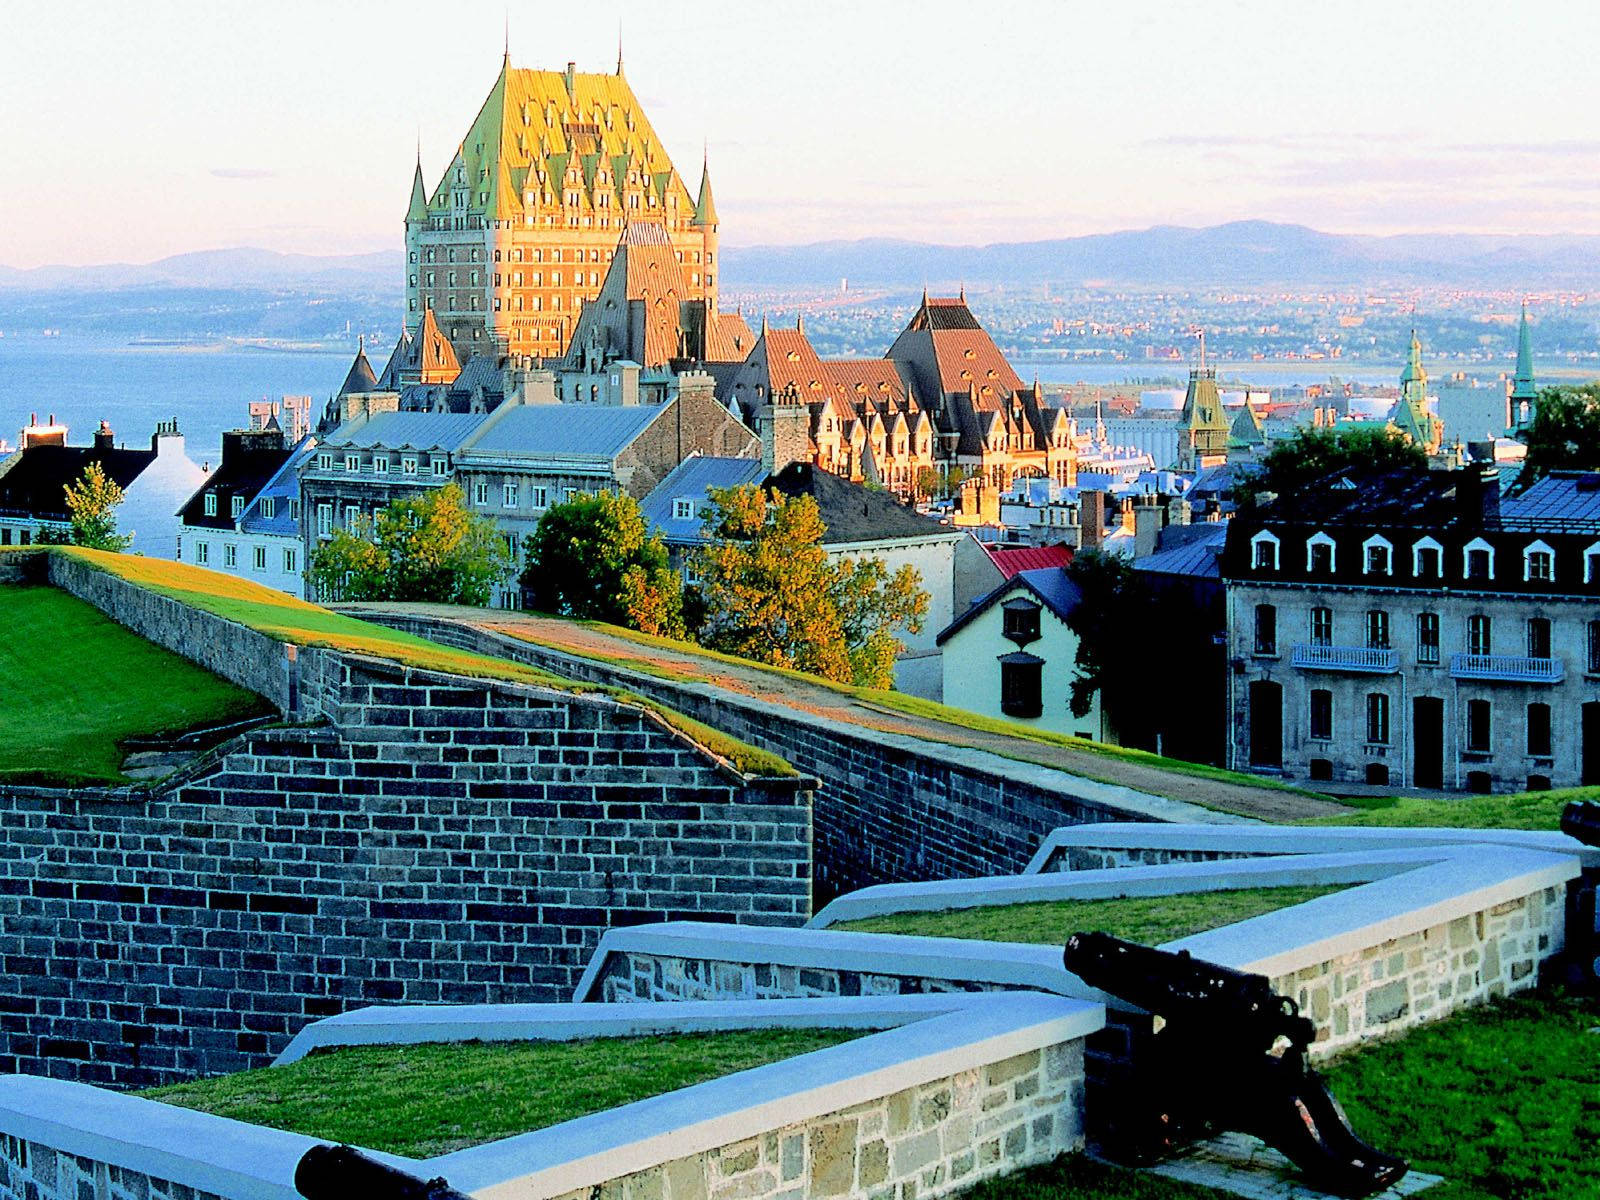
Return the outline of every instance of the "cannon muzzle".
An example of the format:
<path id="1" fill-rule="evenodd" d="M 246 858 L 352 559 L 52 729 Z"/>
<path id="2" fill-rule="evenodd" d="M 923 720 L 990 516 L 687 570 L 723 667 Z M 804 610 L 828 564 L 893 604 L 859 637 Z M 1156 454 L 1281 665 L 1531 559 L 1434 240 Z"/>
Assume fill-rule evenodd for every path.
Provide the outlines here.
<path id="1" fill-rule="evenodd" d="M 308 1200 L 471 1200 L 466 1195 L 451 1188 L 442 1177 L 424 1181 L 346 1145 L 317 1145 L 302 1156 L 295 1170 L 294 1183 L 297 1191 Z"/>
<path id="2" fill-rule="evenodd" d="M 1560 828 L 1562 832 L 1590 846 L 1600 846 L 1600 801 L 1571 801 L 1564 809 L 1560 822 Z"/>

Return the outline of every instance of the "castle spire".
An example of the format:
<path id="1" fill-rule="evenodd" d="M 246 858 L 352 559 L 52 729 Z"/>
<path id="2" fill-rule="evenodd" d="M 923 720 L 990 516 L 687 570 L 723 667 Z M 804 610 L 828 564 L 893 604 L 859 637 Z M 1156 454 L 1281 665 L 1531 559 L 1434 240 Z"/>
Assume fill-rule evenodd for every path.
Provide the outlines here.
<path id="1" fill-rule="evenodd" d="M 1517 356 L 1512 395 L 1513 399 L 1525 399 L 1532 400 L 1536 398 L 1530 328 L 1526 300 L 1522 307 Z"/>
<path id="2" fill-rule="evenodd" d="M 616 75 L 620 77 L 624 74 L 623 65 L 623 23 L 619 16 L 618 27 L 617 56 Z"/>
<path id="3" fill-rule="evenodd" d="M 716 226 L 718 220 L 709 177 L 708 152 L 703 152 L 702 176 L 692 224 L 698 226 Z"/>
<path id="4" fill-rule="evenodd" d="M 420 134 L 419 136 L 418 155 L 415 167 L 410 200 L 406 219 L 408 223 L 423 221 L 427 216 L 427 196 L 420 158 Z"/>

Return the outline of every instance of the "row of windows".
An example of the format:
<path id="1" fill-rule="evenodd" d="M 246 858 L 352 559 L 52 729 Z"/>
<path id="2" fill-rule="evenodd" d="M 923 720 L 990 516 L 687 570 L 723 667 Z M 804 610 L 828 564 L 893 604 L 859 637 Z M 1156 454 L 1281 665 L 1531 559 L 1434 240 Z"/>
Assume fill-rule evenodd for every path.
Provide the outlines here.
<path id="1" fill-rule="evenodd" d="M 257 504 L 258 515 L 263 519 L 270 520 L 275 518 L 277 510 L 277 502 L 274 496 L 261 497 Z M 208 491 L 203 498 L 203 507 L 204 515 L 210 517 L 216 516 L 218 511 L 218 498 L 216 494 Z M 245 506 L 245 496 L 235 495 L 230 498 L 230 517 L 236 520 L 241 516 Z M 298 499 L 289 499 L 289 518 L 298 522 L 300 514 L 300 503 Z"/>
<path id="2" fill-rule="evenodd" d="M 518 481 L 508 480 L 501 483 L 501 507 L 507 509 L 520 508 L 524 489 Z M 549 507 L 549 487 L 542 485 L 531 485 L 526 489 L 530 508 L 543 509 Z M 473 503 L 475 507 L 484 508 L 490 504 L 490 484 L 480 481 L 473 484 Z M 567 488 L 566 499 L 570 500 L 579 493 L 579 489 Z"/>
<path id="3" fill-rule="evenodd" d="M 1423 612 L 1415 617 L 1416 662 L 1423 664 L 1437 664 L 1440 660 L 1440 621 L 1437 613 Z M 1276 608 L 1268 603 L 1255 606 L 1254 652 L 1259 655 L 1278 654 L 1278 625 Z M 1488 615 L 1474 614 L 1467 618 L 1465 652 L 1474 655 L 1494 654 L 1494 622 Z M 1525 621 L 1525 654 L 1527 658 L 1548 659 L 1552 653 L 1552 624 L 1549 618 L 1533 617 Z M 1371 610 L 1365 614 L 1365 646 L 1370 649 L 1392 650 L 1390 614 L 1382 610 Z M 1331 646 L 1335 644 L 1333 609 L 1315 605 L 1309 610 L 1308 639 L 1311 646 Z M 1587 671 L 1600 674 L 1600 621 L 1589 621 L 1587 625 Z"/>
<path id="4" fill-rule="evenodd" d="M 331 452 L 318 454 L 317 466 L 320 471 L 332 471 L 337 463 L 348 473 L 357 473 L 363 469 L 363 456 L 355 452 L 346 452 L 340 457 Z M 382 451 L 373 453 L 369 465 L 373 474 L 388 474 L 392 465 L 392 456 Z M 429 463 L 431 474 L 435 477 L 443 478 L 449 476 L 449 463 L 447 455 L 431 455 Z M 401 455 L 399 462 L 401 475 L 416 476 L 419 472 L 419 457 L 415 455 Z"/>
<path id="5" fill-rule="evenodd" d="M 1490 581 L 1496 578 L 1496 549 L 1480 537 L 1467 544 L 1462 553 L 1462 578 L 1471 581 Z M 1523 582 L 1553 582 L 1555 578 L 1555 550 L 1541 539 L 1523 546 L 1521 566 Z M 1444 547 L 1432 537 L 1424 537 L 1411 546 L 1412 573 L 1415 578 L 1442 580 L 1444 571 Z M 1394 546 L 1381 535 L 1373 535 L 1362 544 L 1362 573 L 1369 576 L 1391 576 L 1394 572 Z M 1329 535 L 1319 532 L 1306 540 L 1306 571 L 1310 574 L 1332 575 L 1337 567 L 1337 545 Z M 1265 529 L 1251 538 L 1253 566 L 1259 570 L 1279 570 L 1281 539 Z M 1584 583 L 1600 581 L 1600 542 L 1584 550 Z"/>
<path id="6" fill-rule="evenodd" d="M 1491 751 L 1493 731 L 1493 710 L 1491 701 L 1484 699 L 1469 699 L 1464 706 L 1466 752 L 1487 753 Z M 1553 752 L 1551 706 L 1536 702 L 1527 705 L 1524 729 L 1526 754 L 1537 757 L 1549 757 Z M 1365 741 L 1372 745 L 1387 745 L 1391 742 L 1390 697 L 1381 691 L 1365 695 Z M 1316 740 L 1333 740 L 1335 727 L 1333 693 L 1325 689 L 1314 689 L 1309 693 L 1308 736 Z"/>
<path id="7" fill-rule="evenodd" d="M 224 541 L 221 545 L 221 564 L 224 569 L 238 569 L 238 546 L 234 543 Z M 269 549 L 264 546 L 251 547 L 251 567 L 253 571 L 264 572 L 268 571 Z M 294 548 L 283 548 L 281 554 L 281 570 L 288 575 L 298 572 L 298 551 Z M 208 566 L 212 563 L 211 542 L 199 541 L 193 545 L 196 565 Z"/>

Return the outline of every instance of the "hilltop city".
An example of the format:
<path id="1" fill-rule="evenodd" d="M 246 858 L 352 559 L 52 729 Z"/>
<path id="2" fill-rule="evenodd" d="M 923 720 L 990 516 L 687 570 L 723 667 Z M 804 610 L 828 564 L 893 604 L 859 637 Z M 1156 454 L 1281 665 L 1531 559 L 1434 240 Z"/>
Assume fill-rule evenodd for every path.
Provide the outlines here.
<path id="1" fill-rule="evenodd" d="M 1117 294 L 1122 319 L 1075 317 L 1072 298 L 938 286 L 832 303 L 730 279 L 709 153 L 685 175 L 655 131 L 626 71 L 518 67 L 507 51 L 449 163 L 396 195 L 401 332 L 342 350 L 337 390 L 240 402 L 216 463 L 198 462 L 179 419 L 85 431 L 35 411 L 0 462 L 0 598 L 10 621 L 0 734 L 0 1197 L 56 1200 L 519 1196 L 540 1200 L 919 1200 L 1014 1182 L 1044 1197 L 1593 1195 L 1592 1047 L 1599 968 L 1600 656 L 1600 387 L 1541 372 L 1541 335 L 1587 299 L 1514 293 L 1472 338 L 1478 371 L 1432 370 L 1424 335 L 1381 288 L 1324 293 L 1315 314 L 1269 327 L 1228 312 L 1247 292 Z M 1143 364 L 1144 382 L 1045 384 L 1028 367 L 1042 356 Z M 1250 384 L 1247 360 L 1317 364 L 1291 386 Z M 1339 377 L 1375 347 L 1403 363 L 1390 381 Z"/>

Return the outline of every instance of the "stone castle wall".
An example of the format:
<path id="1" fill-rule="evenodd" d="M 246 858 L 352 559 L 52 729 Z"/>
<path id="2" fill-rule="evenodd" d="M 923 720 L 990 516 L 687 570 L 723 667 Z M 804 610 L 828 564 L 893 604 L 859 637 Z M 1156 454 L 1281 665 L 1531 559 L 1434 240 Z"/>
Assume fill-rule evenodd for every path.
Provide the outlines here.
<path id="1" fill-rule="evenodd" d="M 363 612 L 362 617 L 455 647 L 535 665 L 574 678 L 626 686 L 735 737 L 774 752 L 824 782 L 816 798 L 814 823 L 817 902 L 876 883 L 972 877 L 1021 872 L 1046 834 L 1066 824 L 1151 819 L 1089 793 L 1116 790 L 1037 767 L 974 755 L 953 747 L 915 742 L 776 705 L 723 689 L 655 678 L 448 621 L 410 615 Z"/>
<path id="2" fill-rule="evenodd" d="M 130 1087 L 267 1064 L 306 1021 L 372 1002 L 466 1003 L 567 1000 L 604 929 L 671 918 L 798 926 L 810 912 L 809 793 L 795 780 L 745 781 L 645 711 L 599 697 L 428 673 L 324 652 L 317 662 L 330 724 L 257 730 L 225 745 L 159 791 L 70 791 L 0 786 L 0 1069 Z"/>

